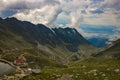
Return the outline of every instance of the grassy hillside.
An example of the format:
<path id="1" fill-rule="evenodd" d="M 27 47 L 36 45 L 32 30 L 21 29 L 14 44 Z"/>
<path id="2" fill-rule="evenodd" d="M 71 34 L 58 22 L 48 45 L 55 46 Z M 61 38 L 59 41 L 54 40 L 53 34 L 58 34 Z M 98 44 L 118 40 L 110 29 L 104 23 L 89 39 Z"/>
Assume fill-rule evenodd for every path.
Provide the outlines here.
<path id="1" fill-rule="evenodd" d="M 91 45 L 76 29 L 70 28 L 58 28 L 50 29 L 47 27 L 41 24 L 35 25 L 29 22 L 24 21 L 20 21 L 15 18 L 8 18 L 4 19 L 0 19 L 0 54 L 1 52 L 0 56 L 1 58 L 9 61 L 14 62 L 14 60 L 22 54 L 24 54 L 25 59 L 26 57 L 26 61 L 27 65 L 26 68 L 20 68 L 24 70 L 28 70 L 26 69 L 31 68 L 33 69 L 37 67 L 37 68 L 42 69 L 42 73 L 38 74 L 32 74 L 23 78 L 23 80 L 39 80 L 39 78 L 43 80 L 77 80 L 84 79 L 84 80 L 92 78 L 91 79 L 93 80 L 93 76 L 91 74 L 86 77 L 86 73 L 83 73 L 93 69 L 92 66 L 93 68 L 92 61 L 90 64 L 83 61 L 75 62 L 76 61 L 81 60 L 87 58 L 92 54 L 94 54 L 98 52 L 98 49 Z M 85 67 L 91 67 L 89 68 L 83 68 L 84 66 L 85 64 Z M 96 68 L 99 69 L 99 66 Z"/>
<path id="2" fill-rule="evenodd" d="M 118 41 L 113 42 L 113 45 L 107 49 L 96 55 L 93 56 L 95 57 L 90 56 L 86 58 L 79 61 L 73 62 L 67 65 L 69 67 L 65 68 L 61 68 L 49 69 L 44 69 L 43 73 L 35 75 L 31 75 L 24 78 L 21 80 L 35 80 L 37 79 L 46 80 L 50 79 L 48 80 L 120 80 L 120 60 L 119 56 L 120 48 L 119 50 L 120 46 L 120 40 L 116 40 Z"/>
<path id="3" fill-rule="evenodd" d="M 93 56 L 97 57 L 101 57 L 107 59 L 120 59 L 120 39 L 118 39 L 118 40 L 113 42 L 112 45 L 111 45 L 105 50 Z"/>
<path id="4" fill-rule="evenodd" d="M 37 80 L 39 79 L 46 80 L 50 79 L 48 80 L 119 80 L 120 78 L 120 60 L 116 60 L 102 61 L 96 61 L 96 59 L 87 59 L 85 60 L 80 61 L 73 63 L 71 63 L 68 68 L 62 68 L 48 69 L 44 69 L 43 73 L 34 75 L 31 75 L 23 78 L 22 80 Z"/>
<path id="5" fill-rule="evenodd" d="M 89 54 L 89 55 L 93 53 L 94 49 L 97 49 L 89 43 L 76 29 L 72 28 L 55 28 L 51 29 L 41 24 L 36 25 L 26 21 L 21 21 L 15 18 L 11 18 L 1 19 L 0 17 L 0 43 L 1 57 L 2 58 L 10 61 L 13 62 L 16 57 L 20 56 L 20 54 L 26 54 L 26 57 L 28 61 L 28 63 L 32 61 L 33 58 L 33 62 L 37 62 L 34 64 L 39 64 L 39 66 L 52 66 L 50 65 L 54 63 L 59 64 L 64 64 L 80 59 L 85 56 Z M 88 49 L 86 53 L 86 48 Z M 37 60 L 37 61 L 35 60 L 36 58 Z M 31 56 L 31 61 L 30 59 Z"/>

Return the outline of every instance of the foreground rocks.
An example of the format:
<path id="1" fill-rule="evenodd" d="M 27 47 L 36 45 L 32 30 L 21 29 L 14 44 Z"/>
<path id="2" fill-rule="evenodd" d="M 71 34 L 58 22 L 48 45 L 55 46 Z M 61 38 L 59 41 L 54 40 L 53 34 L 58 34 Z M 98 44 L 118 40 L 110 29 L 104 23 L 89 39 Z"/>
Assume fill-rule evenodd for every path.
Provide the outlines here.
<path id="1" fill-rule="evenodd" d="M 17 67 L 16 71 L 14 73 L 7 75 L 2 76 L 1 75 L 0 80 L 19 80 L 27 76 L 34 74 L 38 74 L 42 72 L 41 69 L 35 69 L 27 68 L 23 68 Z"/>
<path id="2" fill-rule="evenodd" d="M 72 77 L 74 76 L 67 74 L 66 75 L 62 75 L 62 77 L 57 79 L 58 80 L 74 80 Z"/>

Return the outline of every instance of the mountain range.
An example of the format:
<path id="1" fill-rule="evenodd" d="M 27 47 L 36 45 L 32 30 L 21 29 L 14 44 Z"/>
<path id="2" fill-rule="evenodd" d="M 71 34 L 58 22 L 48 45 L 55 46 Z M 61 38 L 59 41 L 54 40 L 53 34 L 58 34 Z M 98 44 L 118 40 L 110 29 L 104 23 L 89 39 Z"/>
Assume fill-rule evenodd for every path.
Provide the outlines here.
<path id="1" fill-rule="evenodd" d="M 90 38 L 87 40 L 74 28 L 68 28 L 70 27 L 62 28 L 49 28 L 49 26 L 46 26 L 42 24 L 33 24 L 29 22 L 25 21 L 21 21 L 13 17 L 14 18 L 8 18 L 4 19 L 0 18 L 0 57 L 3 61 L 11 64 L 11 62 L 13 63 L 22 55 L 26 61 L 26 66 L 24 66 L 24 67 L 20 65 L 19 67 L 23 73 L 20 73 L 18 68 L 15 72 L 6 76 L 0 77 L 0 79 L 5 79 L 9 77 L 14 76 L 14 79 L 23 80 L 40 80 L 38 79 L 47 80 L 97 80 L 112 80 L 118 80 L 120 79 L 119 75 L 120 71 L 120 43 L 120 39 L 117 40 L 113 42 L 108 46 L 105 45 L 105 42 L 108 40 L 104 38 L 102 39 L 97 37 Z M 28 75 L 23 74 L 30 71 L 29 70 L 29 69 L 34 71 L 35 73 L 28 73 Z M 19 77 L 19 79 L 17 75 L 21 75 L 21 74 L 26 76 Z M 43 70 L 43 72 L 40 72 L 36 74 L 39 70 Z"/>
<path id="2" fill-rule="evenodd" d="M 107 38 L 97 37 L 91 37 L 86 39 L 93 45 L 98 48 L 104 48 L 108 46 L 107 41 L 108 43 L 108 39 Z"/>
<path id="3" fill-rule="evenodd" d="M 44 60 L 40 60 L 43 62 L 44 65 L 44 61 L 48 61 L 52 60 L 63 63 L 71 61 L 81 59 L 81 57 L 84 57 L 92 54 L 96 52 L 94 51 L 97 51 L 97 48 L 90 44 L 75 28 L 68 28 L 70 27 L 64 28 L 49 28 L 46 26 L 42 24 L 38 24 L 36 25 L 26 21 L 21 21 L 13 17 L 14 18 L 8 18 L 4 19 L 0 18 L 0 49 L 2 50 L 3 54 L 3 56 L 2 57 L 10 61 L 12 61 L 19 55 L 25 53 L 27 57 L 31 57 L 31 55 L 35 56 L 35 55 L 40 57 L 40 59 L 44 58 Z M 7 57 L 10 55 L 14 55 L 9 58 Z M 29 59 L 28 62 L 30 62 Z M 40 62 L 39 60 L 38 62 Z M 11 58 L 12 57 L 14 58 Z"/>

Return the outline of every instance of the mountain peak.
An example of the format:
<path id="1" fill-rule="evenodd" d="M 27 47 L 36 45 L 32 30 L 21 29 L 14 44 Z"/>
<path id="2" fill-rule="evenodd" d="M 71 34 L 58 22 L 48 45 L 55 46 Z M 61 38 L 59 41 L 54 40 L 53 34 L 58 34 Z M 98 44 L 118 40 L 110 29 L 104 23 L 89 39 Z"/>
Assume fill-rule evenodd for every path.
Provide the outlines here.
<path id="1" fill-rule="evenodd" d="M 13 17 L 11 18 L 6 18 L 4 22 L 3 21 L 4 28 L 5 26 L 8 31 L 9 29 L 9 32 L 16 35 L 17 36 L 21 36 L 21 38 L 25 40 L 27 42 L 34 45 L 34 43 L 35 45 L 37 40 L 40 43 L 38 44 L 45 45 L 49 45 L 53 47 L 60 46 L 58 47 L 63 47 L 63 46 L 68 50 L 73 52 L 77 52 L 79 50 L 79 46 L 82 45 L 86 44 L 90 45 L 88 41 L 74 28 L 68 28 L 70 27 L 62 28 L 53 28 L 51 29 L 42 24 L 38 24 L 36 25 L 31 23 L 27 21 L 21 21 Z M 10 36 L 10 35 L 6 33 L 6 34 Z"/>
<path id="2" fill-rule="evenodd" d="M 13 17 L 9 17 L 5 18 L 5 20 L 19 20 L 17 18 Z"/>

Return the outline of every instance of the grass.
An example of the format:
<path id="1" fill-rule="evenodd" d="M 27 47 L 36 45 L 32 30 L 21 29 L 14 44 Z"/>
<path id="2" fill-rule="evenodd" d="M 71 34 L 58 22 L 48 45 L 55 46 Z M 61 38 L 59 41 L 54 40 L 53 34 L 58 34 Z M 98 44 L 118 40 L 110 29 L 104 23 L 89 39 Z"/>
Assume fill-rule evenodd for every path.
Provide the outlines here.
<path id="1" fill-rule="evenodd" d="M 46 67 L 50 68 L 59 67 L 66 67 L 66 66 L 61 64 L 60 62 L 56 62 L 56 61 L 51 59 L 48 57 L 49 55 L 48 56 L 43 54 L 47 53 L 46 52 L 38 50 L 36 49 L 38 48 L 29 48 L 31 49 L 26 49 L 18 51 L 9 52 L 1 55 L 1 58 L 9 61 L 14 62 L 14 60 L 17 58 L 15 57 L 19 57 L 21 54 L 24 54 L 25 59 L 26 57 L 26 62 L 28 63 L 28 67 L 33 68 L 36 66 L 40 66 L 40 68 Z M 39 51 L 39 56 L 38 54 Z"/>
<path id="2" fill-rule="evenodd" d="M 44 68 L 43 73 L 35 75 L 31 75 L 24 78 L 21 80 L 40 80 L 38 79 L 43 80 L 61 80 L 63 79 L 59 79 L 64 75 L 67 75 L 72 77 L 73 80 L 120 80 L 120 60 L 116 60 L 100 61 L 99 62 L 94 60 L 97 60 L 95 59 L 90 60 L 92 59 L 88 60 L 79 61 L 74 63 L 71 63 L 69 66 L 68 64 L 68 68 L 59 68 L 49 69 L 45 69 Z"/>

